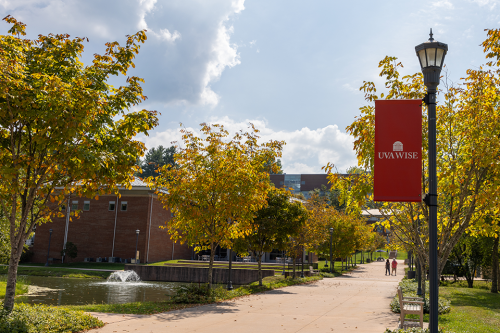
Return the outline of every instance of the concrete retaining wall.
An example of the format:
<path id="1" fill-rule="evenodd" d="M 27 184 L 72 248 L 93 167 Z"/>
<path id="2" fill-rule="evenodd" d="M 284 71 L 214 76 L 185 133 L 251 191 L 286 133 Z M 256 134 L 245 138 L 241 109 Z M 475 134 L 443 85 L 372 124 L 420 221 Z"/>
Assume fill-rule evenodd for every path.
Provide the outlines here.
<path id="1" fill-rule="evenodd" d="M 208 283 L 208 268 L 168 266 L 155 266 L 133 265 L 125 265 L 125 270 L 132 270 L 136 272 L 143 281 L 189 282 L 200 283 Z M 248 284 L 258 280 L 258 270 L 240 269 L 232 269 L 232 283 L 238 285 Z M 227 283 L 229 269 L 215 268 L 213 270 L 213 283 Z M 274 276 L 274 270 L 266 270 L 262 270 L 262 277 Z"/>

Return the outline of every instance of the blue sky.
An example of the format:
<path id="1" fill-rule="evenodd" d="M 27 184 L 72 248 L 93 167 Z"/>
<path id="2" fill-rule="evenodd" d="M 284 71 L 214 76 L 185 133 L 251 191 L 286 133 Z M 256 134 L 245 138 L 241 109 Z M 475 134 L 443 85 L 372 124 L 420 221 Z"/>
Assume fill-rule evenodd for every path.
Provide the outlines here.
<path id="1" fill-rule="evenodd" d="M 144 28 L 148 29 L 148 39 L 137 58 L 134 73 L 147 81 L 143 86 L 148 99 L 141 107 L 161 111 L 160 124 L 148 137 L 140 137 L 149 149 L 160 144 L 167 145 L 179 138 L 179 122 L 195 131 L 202 122 L 224 123 L 232 132 L 245 128 L 250 120 L 260 129 L 264 140 L 274 139 L 287 141 L 282 160 L 285 173 L 321 173 L 321 167 L 332 161 L 341 172 L 356 163 L 351 137 L 346 134 L 345 127 L 351 123 L 365 102 L 359 88 L 364 81 L 375 81 L 382 91 L 378 62 L 387 55 L 396 56 L 404 65 L 404 75 L 420 70 L 414 47 L 428 39 L 429 28 L 433 28 L 434 38 L 449 45 L 449 51 L 445 61 L 450 79 L 455 82 L 466 75 L 466 69 L 479 67 L 485 60 L 480 44 L 486 37 L 485 28 L 500 28 L 500 0 L 376 1 L 206 0 L 112 0 L 108 1 L 86 0 L 0 0 L 0 13 L 3 17 L 10 14 L 27 24 L 29 38 L 33 38 L 40 33 L 68 33 L 73 36 L 87 36 L 91 41 L 85 45 L 84 63 L 90 61 L 94 53 L 102 53 L 106 41 L 125 42 L 125 36 Z M 2 33 L 6 33 L 8 26 L 1 22 Z"/>

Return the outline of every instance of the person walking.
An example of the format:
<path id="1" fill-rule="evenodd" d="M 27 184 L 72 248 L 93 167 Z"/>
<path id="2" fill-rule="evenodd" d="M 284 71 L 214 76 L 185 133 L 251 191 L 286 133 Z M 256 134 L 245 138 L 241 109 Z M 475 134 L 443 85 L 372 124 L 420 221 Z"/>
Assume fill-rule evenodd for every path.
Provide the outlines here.
<path id="1" fill-rule="evenodd" d="M 391 274 L 390 271 L 390 263 L 388 258 L 385 264 L 386 271 L 385 275 L 389 275 Z"/>
<path id="2" fill-rule="evenodd" d="M 392 274 L 393 272 L 396 277 L 397 267 L 398 264 L 396 260 L 397 259 L 393 259 L 392 264 Z"/>

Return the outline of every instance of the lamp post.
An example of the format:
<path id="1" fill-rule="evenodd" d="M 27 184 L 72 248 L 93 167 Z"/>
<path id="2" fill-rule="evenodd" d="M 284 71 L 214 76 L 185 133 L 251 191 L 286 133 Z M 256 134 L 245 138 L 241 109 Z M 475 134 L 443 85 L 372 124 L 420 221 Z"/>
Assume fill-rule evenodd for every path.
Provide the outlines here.
<path id="1" fill-rule="evenodd" d="M 302 252 L 301 264 L 302 268 L 301 273 L 301 278 L 304 278 L 304 246 Z"/>
<path id="2" fill-rule="evenodd" d="M 138 261 L 137 254 L 138 242 L 138 238 L 140 231 L 141 230 L 136 230 L 136 245 L 134 259 L 135 257 L 135 264 L 137 264 L 137 259 Z"/>
<path id="3" fill-rule="evenodd" d="M 228 253 L 229 259 L 228 257 L 229 263 L 229 268 L 228 277 L 227 290 L 233 290 L 232 281 L 232 256 L 231 249 L 228 249 Z"/>
<path id="4" fill-rule="evenodd" d="M 417 292 L 417 296 L 422 296 L 421 279 L 421 269 L 420 260 L 421 259 L 417 258 L 417 274 L 418 280 L 417 278 L 418 283 Z"/>
<path id="5" fill-rule="evenodd" d="M 50 251 L 51 235 L 53 230 L 51 229 L 49 229 L 49 243 L 48 248 L 47 259 L 45 265 L 45 266 L 49 266 L 49 255 Z"/>
<path id="6" fill-rule="evenodd" d="M 286 260 L 285 256 L 286 252 L 284 250 L 283 253 L 283 274 L 282 272 L 283 276 L 285 276 L 286 268 Z"/>
<path id="7" fill-rule="evenodd" d="M 425 196 L 423 200 L 429 207 L 429 271 L 430 292 L 429 296 L 430 306 L 430 318 L 429 328 L 431 333 L 438 333 L 438 297 L 439 283 L 438 279 L 437 226 L 437 197 L 436 144 L 436 95 L 437 87 L 440 82 L 440 74 L 448 48 L 447 44 L 434 41 L 431 28 L 429 40 L 415 47 L 416 52 L 419 60 L 424 78 L 424 83 L 427 88 L 427 94 L 423 100 L 428 107 L 428 127 L 429 191 Z"/>
<path id="8" fill-rule="evenodd" d="M 332 249 L 333 233 L 333 228 L 331 228 L 329 229 L 330 233 L 330 273 L 333 273 L 333 268 L 332 253 Z"/>

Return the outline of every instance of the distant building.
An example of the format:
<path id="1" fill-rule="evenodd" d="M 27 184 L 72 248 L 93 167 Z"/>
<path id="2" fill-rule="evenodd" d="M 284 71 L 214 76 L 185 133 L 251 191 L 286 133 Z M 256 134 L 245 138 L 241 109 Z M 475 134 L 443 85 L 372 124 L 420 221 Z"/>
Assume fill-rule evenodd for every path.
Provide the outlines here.
<path id="1" fill-rule="evenodd" d="M 328 183 L 327 174 L 294 174 L 270 175 L 270 179 L 273 184 L 278 188 L 285 186 L 291 189 L 296 194 L 301 193 L 307 198 L 309 198 L 309 192 L 317 189 L 321 189 L 322 185 L 326 186 L 326 188 L 330 190 L 331 184 Z"/>
<path id="2" fill-rule="evenodd" d="M 130 190 L 120 189 L 121 198 L 114 195 L 101 195 L 98 200 L 80 197 L 71 197 L 64 207 L 65 218 L 52 218 L 52 223 L 48 223 L 37 226 L 35 239 L 32 250 L 34 254 L 32 262 L 46 262 L 49 242 L 49 229 L 53 230 L 50 243 L 49 258 L 54 258 L 56 262 L 60 262 L 63 248 L 65 242 L 73 242 L 77 247 L 79 256 L 71 261 L 82 261 L 86 258 L 113 258 L 129 259 L 134 258 L 136 243 L 136 230 L 139 230 L 138 245 L 139 256 L 141 262 L 152 262 L 175 259 L 191 259 L 194 255 L 191 248 L 172 241 L 168 232 L 160 227 L 172 218 L 171 212 L 165 208 L 151 189 L 137 177 Z M 68 212 L 80 209 L 79 218 L 72 217 L 70 222 Z"/>

